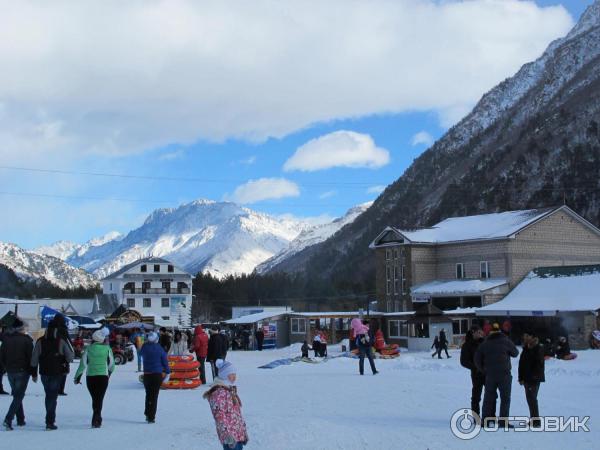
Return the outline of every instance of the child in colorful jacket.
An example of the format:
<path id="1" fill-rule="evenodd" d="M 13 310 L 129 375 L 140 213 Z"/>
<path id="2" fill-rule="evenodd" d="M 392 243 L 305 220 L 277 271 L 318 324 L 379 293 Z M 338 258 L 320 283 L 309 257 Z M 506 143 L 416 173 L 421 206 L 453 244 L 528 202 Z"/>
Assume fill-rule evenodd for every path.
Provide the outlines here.
<path id="1" fill-rule="evenodd" d="M 236 377 L 236 371 L 234 366 L 230 362 L 219 359 L 216 363 L 219 373 L 212 386 L 203 396 L 209 403 L 216 425 L 217 433 L 224 450 L 241 450 L 248 442 L 248 437 L 246 429 L 246 425 L 242 416 L 241 409 L 242 403 L 237 393 L 237 389 L 235 385 Z"/>

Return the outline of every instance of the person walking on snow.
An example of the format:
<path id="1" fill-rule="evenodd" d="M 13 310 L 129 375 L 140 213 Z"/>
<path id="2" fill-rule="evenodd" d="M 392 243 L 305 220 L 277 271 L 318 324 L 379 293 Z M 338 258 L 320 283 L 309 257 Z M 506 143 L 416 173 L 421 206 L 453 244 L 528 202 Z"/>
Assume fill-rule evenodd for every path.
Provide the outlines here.
<path id="1" fill-rule="evenodd" d="M 155 332 L 151 332 L 148 336 L 147 342 L 142 347 L 141 351 L 144 371 L 143 378 L 146 396 L 145 397 L 145 406 L 144 415 L 148 423 L 155 423 L 159 393 L 162 384 L 168 382 L 170 375 L 170 370 L 166 353 L 159 343 L 159 335 Z"/>
<path id="2" fill-rule="evenodd" d="M 441 354 L 442 350 L 445 351 L 447 358 L 451 357 L 448 352 L 448 341 L 446 336 L 445 329 L 442 328 L 440 331 L 439 336 L 438 358 L 442 360 Z"/>
<path id="3" fill-rule="evenodd" d="M 133 334 L 131 336 L 131 341 L 134 345 L 136 349 L 138 369 L 137 372 L 142 372 L 142 364 L 141 349 L 144 343 L 145 338 L 143 331 L 139 330 L 140 329 L 135 329 Z"/>
<path id="4" fill-rule="evenodd" d="M 263 347 L 264 337 L 264 332 L 262 327 L 260 327 L 256 330 L 255 335 L 255 336 L 257 347 L 258 351 L 262 351 Z"/>
<path id="5" fill-rule="evenodd" d="M 321 338 L 320 333 L 316 332 L 315 336 L 314 336 L 312 344 L 315 358 L 321 356 Z"/>
<path id="6" fill-rule="evenodd" d="M 485 374 L 485 383 L 484 398 L 482 410 L 482 419 L 488 419 L 495 416 L 495 409 L 497 394 L 498 390 L 500 394 L 500 418 L 498 424 L 501 427 L 510 427 L 506 419 L 509 415 L 512 379 L 510 358 L 514 358 L 518 356 L 519 352 L 514 344 L 506 335 L 502 333 L 498 324 L 494 322 L 491 333 L 484 342 L 480 344 L 475 354 L 474 362 L 478 370 Z"/>
<path id="7" fill-rule="evenodd" d="M 67 342 L 70 348 L 73 349 L 73 345 L 70 338 L 67 325 L 66 323 L 65 316 L 61 314 L 56 314 L 49 324 L 56 328 L 58 335 L 62 340 Z M 58 395 L 63 396 L 67 395 L 65 391 L 67 376 L 70 371 L 70 364 L 66 364 L 64 368 L 59 388 L 59 392 Z"/>
<path id="8" fill-rule="evenodd" d="M 360 319 L 356 318 L 351 321 L 351 327 L 353 328 L 356 338 L 356 343 L 359 350 L 359 371 L 360 375 L 364 375 L 364 363 L 365 355 L 368 359 L 373 375 L 378 373 L 375 366 L 371 348 L 371 339 L 369 336 L 369 327 L 363 323 Z"/>
<path id="9" fill-rule="evenodd" d="M 84 373 L 86 373 L 86 384 L 92 399 L 92 407 L 93 411 L 92 424 L 92 428 L 100 428 L 102 424 L 102 414 L 103 400 L 107 390 L 110 376 L 115 368 L 113 353 L 109 345 L 104 343 L 106 336 L 102 330 L 98 330 L 92 334 L 93 343 L 86 348 L 82 357 L 74 379 L 75 384 L 81 384 L 81 379 Z"/>
<path id="10" fill-rule="evenodd" d="M 431 347 L 432 349 L 433 347 L 434 351 L 431 356 L 433 359 L 440 351 L 439 352 L 440 347 L 439 338 L 437 335 L 434 338 L 434 340 Z"/>
<path id="11" fill-rule="evenodd" d="M 5 369 L 9 383 L 11 387 L 11 394 L 13 398 L 3 423 L 4 427 L 9 431 L 13 431 L 12 422 L 16 415 L 17 420 L 17 426 L 26 426 L 23 404 L 23 400 L 29 382 L 30 376 L 35 375 L 31 366 L 31 360 L 33 349 L 33 339 L 24 333 L 25 324 L 19 318 L 15 318 L 11 328 L 8 333 L 4 336 L 4 341 L 0 349 L 0 363 Z"/>
<path id="12" fill-rule="evenodd" d="M 216 362 L 218 359 L 222 359 L 223 353 L 222 345 L 223 341 L 219 335 L 217 327 L 213 327 L 210 331 L 210 336 L 208 342 L 207 355 L 207 359 L 211 366 L 212 375 L 214 380 L 218 375 L 218 369 L 216 366 Z"/>
<path id="13" fill-rule="evenodd" d="M 248 442 L 247 428 L 241 412 L 242 403 L 237 393 L 237 388 L 235 384 L 237 377 L 235 367 L 230 362 L 219 359 L 216 363 L 219 373 L 212 386 L 203 396 L 209 403 L 215 422 L 219 440 L 224 450 L 241 450 Z"/>
<path id="14" fill-rule="evenodd" d="M 190 351 L 195 352 L 197 360 L 199 363 L 199 367 L 200 377 L 202 384 L 206 384 L 205 362 L 207 357 L 208 347 L 208 337 L 201 324 L 195 327 L 194 336 L 190 350 Z"/>
<path id="15" fill-rule="evenodd" d="M 69 341 L 63 338 L 59 325 L 60 322 L 52 320 L 49 324 L 44 336 L 37 340 L 32 356 L 31 363 L 34 375 L 33 380 L 37 380 L 38 365 L 45 394 L 45 401 L 46 415 L 45 420 L 46 426 L 46 430 L 56 430 L 57 428 L 55 424 L 56 418 L 57 399 L 59 395 L 63 377 L 66 376 L 66 368 L 74 360 L 74 351 Z"/>
<path id="16" fill-rule="evenodd" d="M 462 366 L 470 370 L 470 374 L 472 383 L 471 404 L 471 410 L 479 415 L 481 414 L 480 405 L 482 392 L 485 382 L 485 375 L 477 369 L 474 360 L 476 352 L 480 344 L 484 341 L 483 334 L 483 330 L 477 325 L 473 325 L 466 335 L 464 344 L 462 345 L 460 358 L 460 362 Z"/>
<path id="17" fill-rule="evenodd" d="M 541 422 L 537 397 L 539 391 L 540 383 L 545 381 L 545 376 L 544 369 L 545 363 L 543 346 L 539 343 L 539 339 L 532 334 L 525 333 L 523 337 L 523 350 L 520 357 L 518 371 L 518 382 L 524 387 L 526 398 L 530 413 L 531 426 L 537 428 L 541 427 Z"/>

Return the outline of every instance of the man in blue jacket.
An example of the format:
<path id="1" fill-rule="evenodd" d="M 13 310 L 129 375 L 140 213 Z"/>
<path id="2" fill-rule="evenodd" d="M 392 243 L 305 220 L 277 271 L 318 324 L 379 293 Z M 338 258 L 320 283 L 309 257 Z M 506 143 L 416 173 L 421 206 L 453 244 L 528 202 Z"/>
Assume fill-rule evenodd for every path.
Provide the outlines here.
<path id="1" fill-rule="evenodd" d="M 168 363 L 167 354 L 163 348 L 159 345 L 159 335 L 155 332 L 151 332 L 148 336 L 147 341 L 141 348 L 140 353 L 143 361 L 144 371 L 143 377 L 146 394 L 145 401 L 145 413 L 147 423 L 154 423 L 157 409 L 158 397 L 162 383 L 168 382 L 170 374 L 170 369 Z"/>

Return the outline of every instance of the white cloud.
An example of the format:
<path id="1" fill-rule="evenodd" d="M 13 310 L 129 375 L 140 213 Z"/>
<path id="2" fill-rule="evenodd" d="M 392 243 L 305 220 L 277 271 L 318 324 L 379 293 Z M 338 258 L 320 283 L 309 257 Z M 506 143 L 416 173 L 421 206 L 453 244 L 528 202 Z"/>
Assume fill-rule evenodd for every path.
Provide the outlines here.
<path id="1" fill-rule="evenodd" d="M 434 142 L 434 140 L 433 136 L 429 133 L 425 131 L 420 131 L 413 136 L 411 140 L 411 144 L 414 146 L 420 145 L 424 145 L 427 147 L 431 146 Z"/>
<path id="2" fill-rule="evenodd" d="M 385 190 L 386 186 L 382 185 L 378 185 L 367 188 L 367 192 L 369 194 L 379 194 L 383 192 Z"/>
<path id="3" fill-rule="evenodd" d="M 251 180 L 244 184 L 237 187 L 232 195 L 225 196 L 225 199 L 236 203 L 245 204 L 250 204 L 271 199 L 278 199 L 288 197 L 298 197 L 300 194 L 300 190 L 297 184 L 284 178 L 263 178 L 255 180 Z"/>
<path id="4" fill-rule="evenodd" d="M 311 140 L 299 147 L 296 151 L 284 164 L 284 171 L 314 171 L 327 169 L 335 167 L 366 168 L 377 169 L 389 163 L 389 151 L 376 146 L 371 136 L 350 131 L 340 130 Z"/>
<path id="5" fill-rule="evenodd" d="M 325 199 L 333 197 L 333 196 L 337 195 L 337 191 L 333 190 L 329 191 L 327 191 L 322 193 L 319 195 L 319 199 Z"/>
<path id="6" fill-rule="evenodd" d="M 162 161 L 167 161 L 178 160 L 184 157 L 186 152 L 182 149 L 178 149 L 180 150 L 176 150 L 165 153 L 160 154 L 157 158 Z"/>
<path id="7" fill-rule="evenodd" d="M 150 2 L 122 2 L 114 0 L 93 3 L 59 0 L 52 2 L 0 0 L 0 155 L 27 158 L 44 152 L 129 154 L 176 143 L 188 144 L 203 138 L 216 141 L 234 138 L 260 141 L 270 137 L 281 137 L 316 122 L 381 113 L 421 110 L 436 110 L 445 121 L 455 120 L 487 90 L 517 70 L 524 63 L 538 57 L 550 41 L 566 33 L 573 23 L 563 6 L 541 8 L 531 1 L 505 0 L 441 1 L 435 0 L 375 1 L 369 2 L 331 0 L 326 2 L 245 0 L 195 2 L 191 0 L 158 0 Z"/>
<path id="8" fill-rule="evenodd" d="M 257 158 L 255 155 L 250 156 L 250 157 L 240 160 L 239 163 L 245 165 L 252 165 L 256 162 Z"/>

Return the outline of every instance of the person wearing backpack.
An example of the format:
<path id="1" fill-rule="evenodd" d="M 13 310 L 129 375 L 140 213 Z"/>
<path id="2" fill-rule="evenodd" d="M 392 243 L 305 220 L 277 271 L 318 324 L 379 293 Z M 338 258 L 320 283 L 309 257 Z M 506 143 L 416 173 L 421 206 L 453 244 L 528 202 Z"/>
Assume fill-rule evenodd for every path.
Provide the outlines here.
<path id="1" fill-rule="evenodd" d="M 365 355 L 368 359 L 373 375 L 375 375 L 379 372 L 376 369 L 373 358 L 371 347 L 372 344 L 369 332 L 369 327 L 359 319 L 356 318 L 351 321 L 351 325 L 354 331 L 357 346 L 359 350 L 359 371 L 360 375 L 364 375 L 364 363 Z"/>
<path id="2" fill-rule="evenodd" d="M 471 404 L 471 410 L 479 415 L 480 415 L 480 405 L 483 388 L 485 384 L 485 375 L 479 371 L 474 362 L 475 354 L 479 346 L 484 340 L 484 335 L 483 331 L 478 325 L 474 324 L 466 334 L 465 341 L 461 348 L 460 361 L 461 365 L 467 369 L 469 369 L 472 383 Z"/>
<path id="3" fill-rule="evenodd" d="M 81 379 L 84 373 L 86 374 L 86 384 L 89 392 L 92 398 L 92 407 L 93 411 L 92 422 L 92 428 L 100 428 L 102 424 L 102 414 L 103 400 L 108 387 L 110 376 L 115 368 L 114 357 L 111 349 L 109 345 L 104 343 L 106 336 L 102 330 L 98 330 L 92 334 L 93 343 L 86 348 L 82 356 L 79 367 L 75 375 L 74 384 L 81 384 Z"/>
<path id="4" fill-rule="evenodd" d="M 61 335 L 61 331 L 59 327 L 58 321 L 51 321 L 44 335 L 36 342 L 31 359 L 31 365 L 34 373 L 33 380 L 37 380 L 38 367 L 45 393 L 45 401 L 46 415 L 45 420 L 46 426 L 46 430 L 57 430 L 56 424 L 55 426 L 57 401 L 61 388 L 63 377 L 66 376 L 69 364 L 74 360 L 74 351 L 69 341 L 64 339 Z"/>

